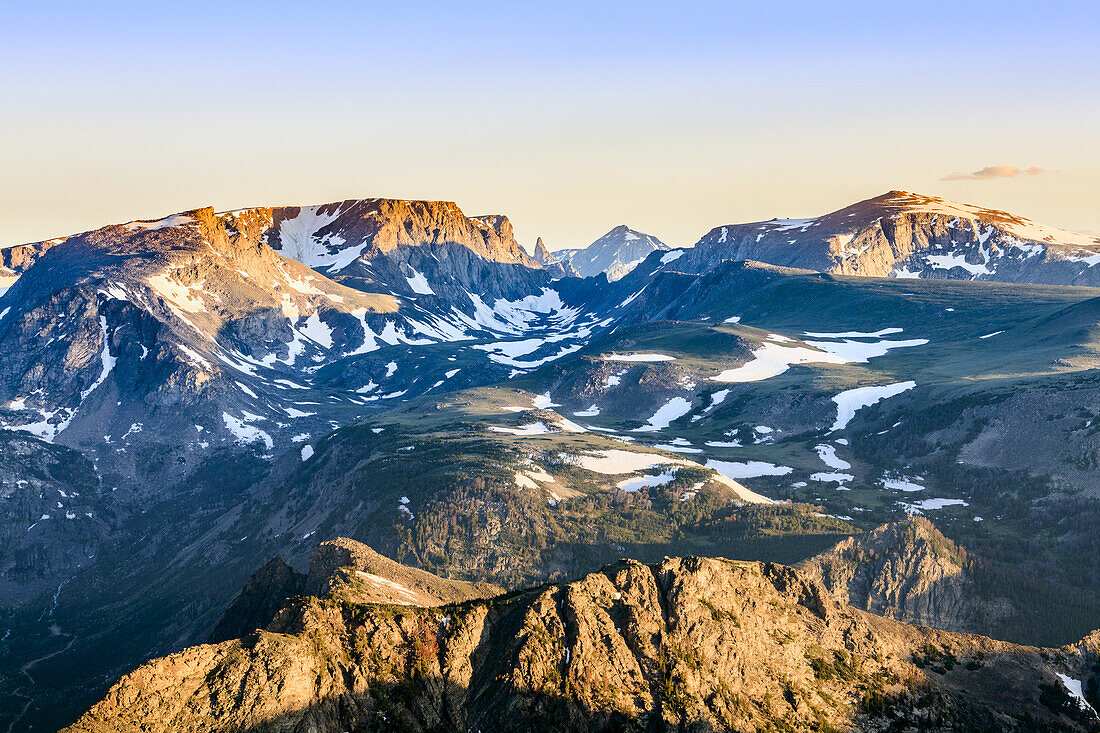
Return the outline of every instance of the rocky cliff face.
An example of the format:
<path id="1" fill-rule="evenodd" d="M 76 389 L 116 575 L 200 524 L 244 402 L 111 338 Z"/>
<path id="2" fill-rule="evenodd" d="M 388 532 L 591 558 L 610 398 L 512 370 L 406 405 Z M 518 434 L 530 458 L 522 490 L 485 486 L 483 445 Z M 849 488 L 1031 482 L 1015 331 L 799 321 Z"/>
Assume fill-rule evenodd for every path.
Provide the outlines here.
<path id="1" fill-rule="evenodd" d="M 937 278 L 1068 285 L 1100 285 L 1100 241 L 1093 237 L 1041 225 L 1008 213 L 901 191 L 893 191 L 817 218 L 781 220 L 722 226 L 711 230 L 677 266 L 701 272 L 723 259 L 754 260 L 782 266 L 842 274 L 881 277 Z"/>
<path id="2" fill-rule="evenodd" d="M 329 274 L 342 271 L 359 258 L 370 259 L 379 255 L 385 255 L 401 247 L 414 247 L 431 244 L 456 244 L 467 248 L 479 256 L 492 261 L 537 267 L 537 263 L 528 256 L 516 242 L 510 221 L 503 215 L 467 217 L 454 202 L 396 200 L 379 198 L 346 201 L 315 206 L 244 210 L 230 215 L 256 217 L 267 225 L 263 232 L 264 239 L 273 249 L 310 267 Z"/>
<path id="3" fill-rule="evenodd" d="M 101 495 L 98 477 L 91 462 L 78 452 L 59 446 L 51 446 L 27 436 L 0 431 L 0 596 L 11 606 L 17 606 L 38 595 L 55 591 L 81 568 L 94 560 L 106 542 L 113 519 L 109 504 Z"/>
<path id="4" fill-rule="evenodd" d="M 1096 651 L 1087 642 L 1060 650 L 1036 650 L 977 637 L 925 630 L 868 615 L 832 600 L 820 586 L 794 569 L 771 564 L 684 557 L 649 566 L 628 560 L 572 583 L 433 608 L 367 604 L 339 598 L 300 598 L 288 602 L 265 630 L 240 640 L 196 647 L 150 663 L 122 678 L 70 731 L 296 730 L 525 730 L 544 725 L 565 731 L 622 728 L 698 730 L 883 730 L 891 728 L 1034 730 L 1041 725 L 1069 731 L 1094 727 L 1096 715 L 1075 701 L 1060 679 L 1088 680 Z"/>
<path id="5" fill-rule="evenodd" d="M 0 297 L 17 280 L 38 258 L 52 247 L 65 241 L 65 237 L 46 241 L 14 246 L 0 249 Z"/>
<path id="6" fill-rule="evenodd" d="M 997 621 L 1014 611 L 1007 601 L 987 601 L 980 598 L 970 573 L 965 551 L 943 536 L 926 518 L 912 517 L 843 540 L 832 549 L 809 560 L 800 566 L 802 571 L 823 585 L 837 601 L 880 615 L 911 623 L 947 630 L 974 633 L 989 633 L 996 627 Z"/>

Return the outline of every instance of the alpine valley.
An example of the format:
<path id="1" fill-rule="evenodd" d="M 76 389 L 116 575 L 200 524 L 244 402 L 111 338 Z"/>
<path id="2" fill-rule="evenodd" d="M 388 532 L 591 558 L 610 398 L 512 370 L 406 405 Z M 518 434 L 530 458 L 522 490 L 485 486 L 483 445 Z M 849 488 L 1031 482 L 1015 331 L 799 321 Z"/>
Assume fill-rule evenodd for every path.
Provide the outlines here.
<path id="1" fill-rule="evenodd" d="M 556 730 L 1036 730 L 1100 731 L 1100 289 L 1100 240 L 1001 212 L 896 190 L 816 218 L 718 225 L 690 247 L 673 247 L 622 224 L 584 248 L 551 251 L 540 238 L 528 255 L 504 215 L 467 216 L 454 203 L 379 199 L 219 212 L 207 207 L 0 250 L 0 727 L 10 730 L 139 731 Z"/>

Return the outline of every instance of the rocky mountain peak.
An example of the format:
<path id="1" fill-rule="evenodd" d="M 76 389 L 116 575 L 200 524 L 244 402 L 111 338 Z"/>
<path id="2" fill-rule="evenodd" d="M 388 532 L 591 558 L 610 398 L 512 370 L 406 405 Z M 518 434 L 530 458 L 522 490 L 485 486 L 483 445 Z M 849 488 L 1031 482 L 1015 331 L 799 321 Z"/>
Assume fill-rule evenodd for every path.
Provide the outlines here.
<path id="1" fill-rule="evenodd" d="M 365 544 L 347 538 L 339 537 L 317 545 L 312 555 L 308 573 L 301 573 L 288 565 L 279 557 L 274 558 L 254 573 L 228 607 L 210 637 L 211 644 L 238 638 L 270 625 L 288 600 L 303 593 L 326 599 L 336 597 L 353 603 L 378 603 L 428 607 L 492 597 L 504 591 L 491 583 L 474 583 L 448 579 L 398 563 L 378 553 Z"/>
<path id="2" fill-rule="evenodd" d="M 605 273 L 611 282 L 622 278 L 654 251 L 670 248 L 654 236 L 633 230 L 625 224 L 617 226 L 582 250 L 564 251 L 560 253 L 562 263 L 566 261 L 583 277 L 590 277 Z"/>
<path id="3" fill-rule="evenodd" d="M 576 251 L 565 251 L 551 252 L 546 246 L 542 238 L 538 236 L 534 250 L 534 257 L 548 274 L 555 279 L 565 277 L 579 277 L 580 275 L 571 264 L 569 259 Z"/>
<path id="4" fill-rule="evenodd" d="M 971 631 L 990 628 L 997 618 L 1012 611 L 1005 601 L 982 601 L 975 588 L 966 552 L 938 531 L 931 522 L 922 517 L 910 517 L 843 540 L 830 550 L 806 561 L 800 568 L 809 576 L 821 583 L 837 600 L 873 613 L 917 624 L 955 631 Z"/>

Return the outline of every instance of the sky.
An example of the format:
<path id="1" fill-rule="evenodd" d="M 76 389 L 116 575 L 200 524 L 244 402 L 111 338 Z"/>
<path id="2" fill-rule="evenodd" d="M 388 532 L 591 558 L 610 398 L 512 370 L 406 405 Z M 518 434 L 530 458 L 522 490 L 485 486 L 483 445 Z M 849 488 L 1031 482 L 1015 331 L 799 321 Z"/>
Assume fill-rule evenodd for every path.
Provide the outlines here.
<path id="1" fill-rule="evenodd" d="M 1010 211 L 1050 225 L 1100 234 L 1100 4 L 1093 2 L 645 2 L 235 2 L 42 2 L 5 4 L 0 32 L 0 247 L 208 205 L 222 211 L 248 206 L 309 204 L 375 196 L 453 200 L 468 214 L 505 213 L 528 248 L 541 235 L 551 249 L 584 246 L 620 223 L 654 234 L 673 246 L 691 244 L 715 225 L 818 214 L 897 188 Z"/>

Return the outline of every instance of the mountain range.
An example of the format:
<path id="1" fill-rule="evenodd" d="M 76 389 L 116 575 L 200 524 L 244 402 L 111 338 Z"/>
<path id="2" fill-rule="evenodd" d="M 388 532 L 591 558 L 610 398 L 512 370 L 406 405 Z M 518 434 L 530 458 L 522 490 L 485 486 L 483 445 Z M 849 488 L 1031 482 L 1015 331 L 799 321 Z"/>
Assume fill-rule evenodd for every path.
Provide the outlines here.
<path id="1" fill-rule="evenodd" d="M 0 443 L 0 718 L 17 730 L 67 726 L 137 664 L 215 638 L 244 665 L 240 641 L 297 594 L 329 602 L 340 593 L 316 579 L 350 565 L 411 590 L 418 608 L 463 603 L 548 583 L 564 594 L 575 580 L 663 566 L 687 578 L 719 556 L 753 562 L 751 587 L 763 591 L 790 566 L 843 616 L 849 607 L 911 623 L 1053 649 L 1077 643 L 1100 624 L 1098 512 L 1100 444 L 1100 298 L 1092 287 L 1100 242 L 1000 212 L 894 191 L 816 219 L 718 226 L 691 248 L 673 248 L 622 225 L 579 252 L 523 251 L 504 215 L 468 217 L 453 203 L 369 198 L 315 206 L 190 211 L 0 250 Z M 1036 685 L 1049 685 L 1056 666 L 1012 647 Z M 342 537 L 345 554 L 308 576 L 318 543 Z M 917 633 L 857 616 L 894 649 Z M 606 710 L 651 711 L 658 677 L 643 673 L 649 694 Z M 354 604 L 400 604 L 402 592 L 383 583 Z M 241 596 L 254 611 L 224 614 L 249 575 L 277 555 Z M 463 720 L 495 720 L 502 708 L 464 702 Z M 1038 707 L 1006 708 L 983 697 L 990 714 L 1046 716 Z M 938 529 L 897 521 L 907 515 L 933 517 Z M 837 708 L 823 712 L 825 722 L 846 720 Z M 436 719 L 413 710 L 423 728 Z"/>

